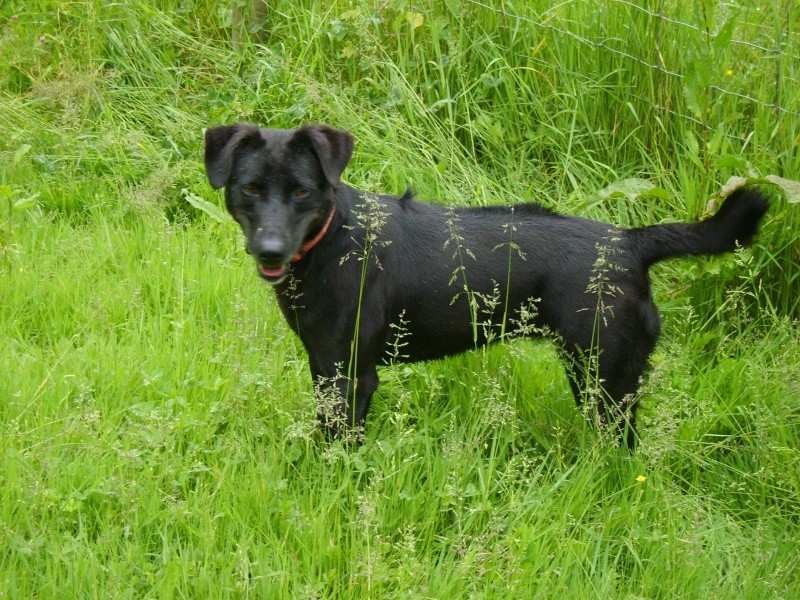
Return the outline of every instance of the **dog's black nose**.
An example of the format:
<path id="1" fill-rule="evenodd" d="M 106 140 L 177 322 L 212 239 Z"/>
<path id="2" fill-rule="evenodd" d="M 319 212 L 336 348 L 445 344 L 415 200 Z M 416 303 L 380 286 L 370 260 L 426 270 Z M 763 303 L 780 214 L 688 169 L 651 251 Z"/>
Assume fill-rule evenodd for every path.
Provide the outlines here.
<path id="1" fill-rule="evenodd" d="M 260 263 L 270 266 L 276 266 L 282 264 L 286 259 L 286 249 L 284 244 L 280 239 L 272 238 L 262 238 L 252 241 L 248 246 L 248 252 L 256 258 Z"/>

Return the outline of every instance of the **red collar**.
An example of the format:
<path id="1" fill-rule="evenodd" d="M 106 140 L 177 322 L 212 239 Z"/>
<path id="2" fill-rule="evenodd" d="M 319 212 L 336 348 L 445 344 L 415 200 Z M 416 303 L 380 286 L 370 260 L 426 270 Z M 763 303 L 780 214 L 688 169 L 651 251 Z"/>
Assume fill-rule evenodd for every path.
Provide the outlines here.
<path id="1" fill-rule="evenodd" d="M 306 254 L 309 251 L 320 242 L 327 232 L 331 223 L 336 210 L 336 203 L 334 201 L 330 212 L 324 224 L 318 233 L 310 240 L 302 245 L 300 250 L 294 254 L 291 260 L 293 262 L 299 262 Z"/>

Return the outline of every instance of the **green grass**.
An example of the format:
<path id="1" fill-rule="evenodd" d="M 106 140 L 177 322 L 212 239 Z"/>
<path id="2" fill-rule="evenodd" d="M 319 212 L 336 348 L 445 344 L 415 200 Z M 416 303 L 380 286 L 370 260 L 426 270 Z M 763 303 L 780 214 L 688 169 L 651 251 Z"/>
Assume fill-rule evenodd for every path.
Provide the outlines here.
<path id="1" fill-rule="evenodd" d="M 195 196 L 220 204 L 202 169 L 202 127 L 241 120 L 288 127 L 315 120 L 350 129 L 359 141 L 346 180 L 362 188 L 400 193 L 411 183 L 420 196 L 440 203 L 481 204 L 536 199 L 559 210 L 628 225 L 701 217 L 709 200 L 731 176 L 800 178 L 800 12 L 789 3 L 647 3 L 647 11 L 620 0 L 566 3 L 490 2 L 270 2 L 266 21 L 234 45 L 228 7 L 205 0 L 112 3 L 34 0 L 0 5 L 0 598 L 800 598 L 800 299 L 800 223 L 795 196 L 765 184 L 775 203 L 756 245 L 732 257 L 671 262 L 652 270 L 665 331 L 643 394 L 642 443 L 634 456 L 614 448 L 577 413 L 557 356 L 550 343 L 512 342 L 446 360 L 384 369 L 363 446 L 352 448 L 319 440 L 306 356 L 242 249 L 241 234 L 231 222 L 218 222 L 186 200 Z M 649 192 L 630 191 L 633 178 L 648 180 Z"/>

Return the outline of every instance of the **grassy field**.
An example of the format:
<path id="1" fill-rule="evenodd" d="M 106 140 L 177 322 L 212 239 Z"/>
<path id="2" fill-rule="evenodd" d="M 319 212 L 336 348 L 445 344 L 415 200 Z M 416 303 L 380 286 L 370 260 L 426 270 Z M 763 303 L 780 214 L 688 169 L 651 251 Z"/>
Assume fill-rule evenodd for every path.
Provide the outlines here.
<path id="1" fill-rule="evenodd" d="M 272 1 L 264 18 L 233 18 L 228 4 L 201 0 L 111 3 L 99 0 L 6 0 L 0 14 L 0 598 L 799 598 L 800 590 L 800 232 L 797 181 L 800 177 L 800 10 L 792 1 L 594 2 L 430 1 Z M 643 392 L 642 441 L 635 455 L 615 448 L 578 414 L 552 344 L 516 341 L 443 361 L 384 369 L 363 446 L 328 444 L 316 435 L 314 398 L 304 351 L 279 314 L 272 292 L 257 279 L 235 224 L 216 215 L 222 198 L 207 185 L 202 164 L 203 127 L 241 120 L 286 128 L 314 120 L 350 130 L 359 141 L 346 180 L 361 188 L 399 193 L 411 184 L 420 197 L 446 204 L 487 204 L 538 200 L 554 209 L 628 225 L 697 219 L 731 176 L 759 181 L 774 203 L 756 245 L 733 256 L 672 262 L 652 269 L 665 329 Z"/>

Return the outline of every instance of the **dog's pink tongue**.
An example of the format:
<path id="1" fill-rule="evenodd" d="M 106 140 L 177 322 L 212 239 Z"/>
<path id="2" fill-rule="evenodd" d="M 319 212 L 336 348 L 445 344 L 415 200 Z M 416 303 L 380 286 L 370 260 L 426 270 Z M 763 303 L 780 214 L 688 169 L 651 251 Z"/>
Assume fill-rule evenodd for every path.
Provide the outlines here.
<path id="1" fill-rule="evenodd" d="M 282 265 L 278 267 L 272 268 L 264 266 L 266 265 L 259 264 L 259 269 L 262 275 L 272 278 L 280 277 L 284 274 L 286 270 L 286 266 Z"/>

